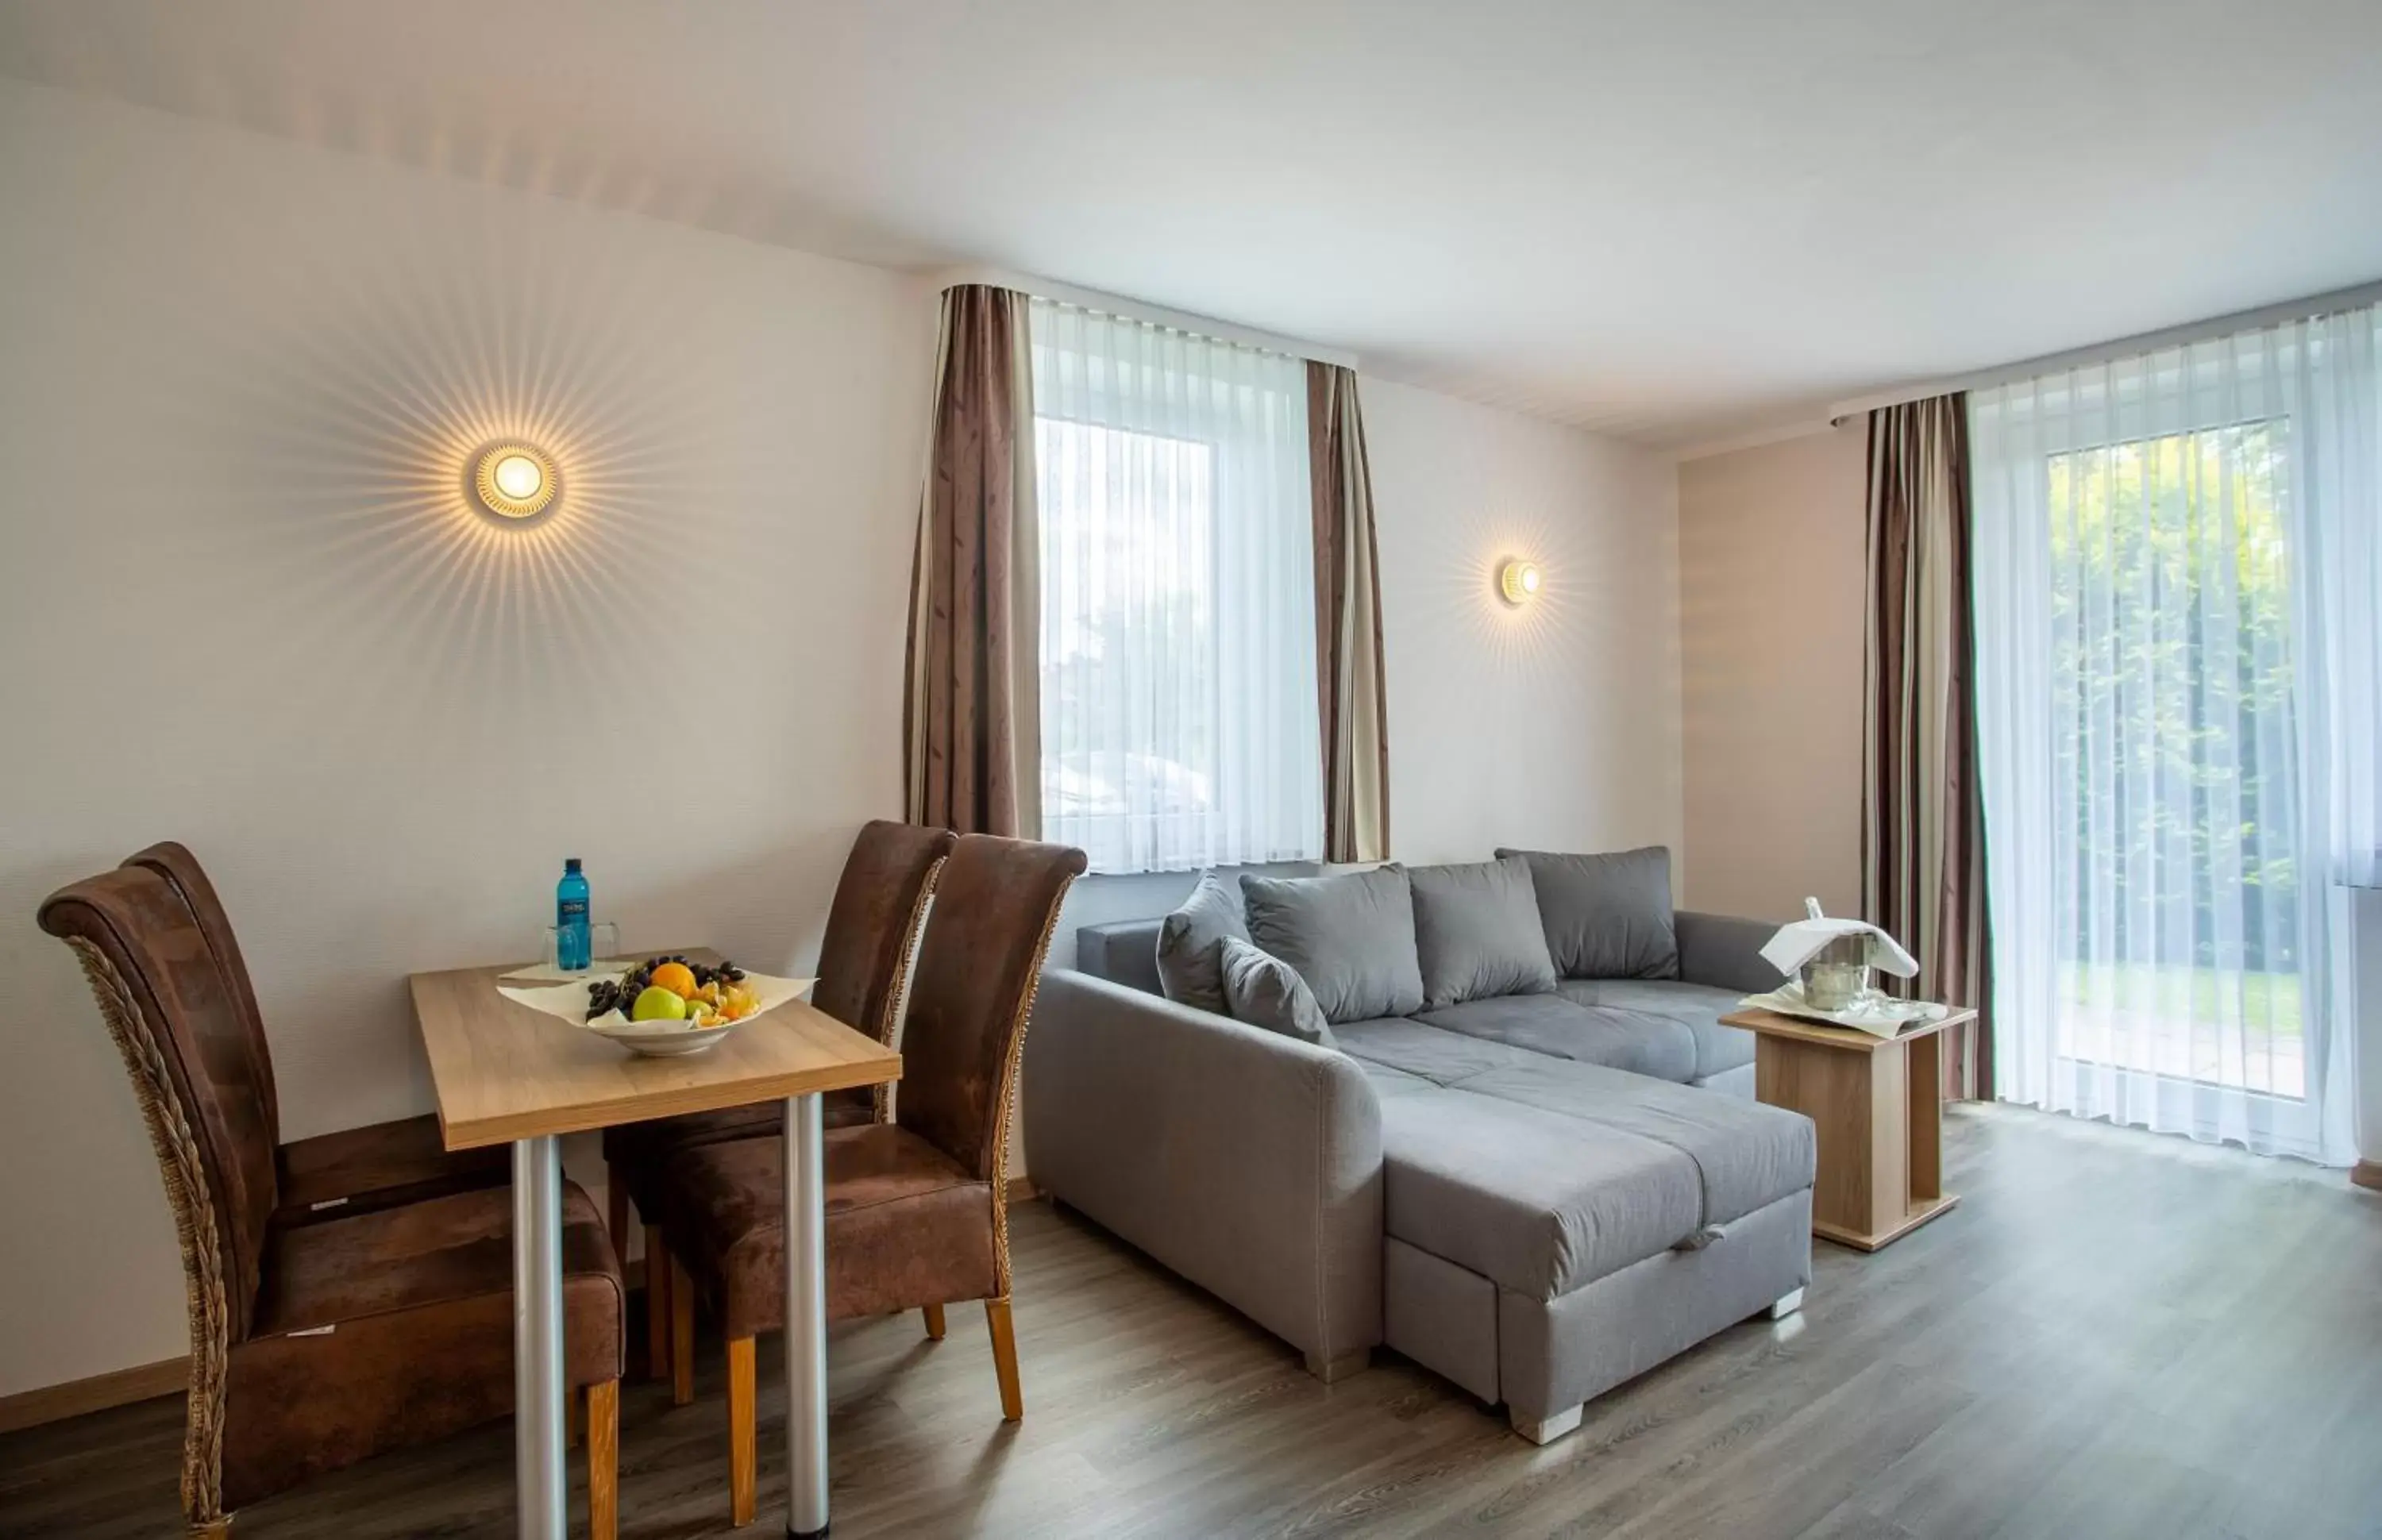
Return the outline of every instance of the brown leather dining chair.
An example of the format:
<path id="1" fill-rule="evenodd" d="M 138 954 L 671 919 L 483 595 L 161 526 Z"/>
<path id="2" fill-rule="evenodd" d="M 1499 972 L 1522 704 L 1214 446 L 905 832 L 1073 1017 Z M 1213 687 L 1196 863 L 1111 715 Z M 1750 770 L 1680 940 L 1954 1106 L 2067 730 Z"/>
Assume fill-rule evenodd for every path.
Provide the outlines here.
<path id="1" fill-rule="evenodd" d="M 875 819 L 860 829 L 841 872 L 823 935 L 812 1002 L 825 1013 L 889 1045 L 893 1041 L 911 959 L 941 868 L 957 837 L 947 830 Z M 660 1216 L 659 1179 L 668 1157 L 688 1145 L 730 1139 L 781 1136 L 784 1102 L 774 1100 L 751 1106 L 616 1126 L 603 1133 L 612 1237 L 616 1250 L 625 1248 L 628 1204 L 632 1201 L 645 1227 L 648 1371 L 672 1373 L 674 1401 L 684 1405 L 693 1398 L 693 1293 L 674 1288 Z M 882 1119 L 887 1099 L 882 1086 L 829 1094 L 824 1099 L 828 1127 L 854 1126 Z"/>
<path id="2" fill-rule="evenodd" d="M 41 906 L 40 924 L 76 952 L 124 1061 L 156 1154 L 183 1254 L 191 1356 L 180 1487 L 190 1533 L 222 1537 L 238 1509 L 387 1449 L 429 1441 L 510 1412 L 514 1386 L 510 1192 L 485 1186 L 312 1212 L 284 1202 L 271 1067 L 210 931 L 183 888 L 144 860 L 61 888 Z M 617 1525 L 617 1399 L 622 1343 L 622 1282 L 599 1217 L 583 1191 L 564 1184 L 565 1373 L 587 1395 L 590 1533 L 609 1540 Z"/>
<path id="3" fill-rule="evenodd" d="M 284 1222 L 302 1223 L 475 1188 L 506 1185 L 510 1179 L 510 1153 L 504 1146 L 449 1153 L 443 1149 L 436 1116 L 429 1114 L 284 1143 L 280 1142 L 277 1094 L 262 1015 L 239 945 L 215 888 L 192 852 L 178 842 L 153 844 L 122 864 L 148 869 L 164 880 L 188 906 L 224 979 L 240 1028 L 249 1075 L 262 1102 L 264 1119 L 276 1146 L 276 1185 Z"/>
<path id="4" fill-rule="evenodd" d="M 929 1338 L 941 1338 L 946 1303 L 984 1300 L 1004 1419 L 1018 1420 L 1024 1412 L 1010 1307 L 1011 1276 L 1006 1215 L 1010 1115 L 1023 1043 L 1044 955 L 1064 896 L 1087 858 L 1075 849 L 970 835 L 959 838 L 941 874 L 938 900 L 920 946 L 900 1045 L 904 1064 L 895 1122 L 831 1129 L 824 1134 L 827 1310 L 831 1320 L 924 1309 Z M 659 1193 L 668 1240 L 696 1285 L 718 1309 L 728 1338 L 732 1523 L 754 1519 L 757 1471 L 755 1335 L 783 1327 L 785 1249 L 783 1141 L 744 1140 L 683 1147 L 667 1162 Z"/>

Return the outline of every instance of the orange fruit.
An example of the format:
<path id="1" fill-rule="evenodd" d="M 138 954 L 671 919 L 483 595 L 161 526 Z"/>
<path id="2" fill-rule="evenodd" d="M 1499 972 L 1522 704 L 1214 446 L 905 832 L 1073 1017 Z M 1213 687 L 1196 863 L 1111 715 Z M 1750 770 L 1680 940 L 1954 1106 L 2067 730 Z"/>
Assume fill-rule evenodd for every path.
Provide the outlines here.
<path id="1" fill-rule="evenodd" d="M 683 998 L 692 998 L 696 992 L 696 982 L 691 970 L 685 965 L 675 962 L 666 962 L 653 969 L 648 981 L 651 986 L 667 989 Z"/>

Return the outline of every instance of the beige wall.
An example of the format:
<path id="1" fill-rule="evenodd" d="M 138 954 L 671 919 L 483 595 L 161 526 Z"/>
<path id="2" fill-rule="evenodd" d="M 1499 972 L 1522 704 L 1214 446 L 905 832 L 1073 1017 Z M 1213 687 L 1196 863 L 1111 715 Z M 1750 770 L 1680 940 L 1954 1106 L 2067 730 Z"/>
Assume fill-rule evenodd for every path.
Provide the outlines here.
<path id="1" fill-rule="evenodd" d="M 1818 897 L 1830 913 L 1859 913 L 1866 430 L 1858 422 L 1842 428 L 1681 464 L 1678 476 L 1686 830 L 1684 901 L 1695 908 L 1770 918 L 1796 916 L 1806 895 Z"/>
<path id="2" fill-rule="evenodd" d="M 9 81 L 0 90 L 0 975 L 7 980 L 0 1084 L 0 1396 L 173 1356 L 185 1349 L 174 1236 L 132 1098 L 68 952 L 31 923 L 44 894 L 161 837 L 190 842 L 218 877 L 258 981 L 291 1138 L 430 1108 L 401 981 L 410 971 L 524 954 L 546 919 L 561 857 L 587 859 L 599 915 L 619 920 L 632 947 L 701 937 L 772 969 L 807 963 L 852 828 L 897 809 L 902 612 L 933 345 L 931 295 L 907 276 L 408 170 Z M 1414 860 L 1478 859 L 1501 839 L 1589 847 L 1678 838 L 1677 590 L 1670 466 L 1643 453 L 1510 414 L 1367 381 L 1384 582 L 1398 853 Z M 494 530 L 457 507 L 460 466 L 481 439 L 527 428 L 559 454 L 569 516 L 538 534 Z M 1548 599 L 1516 617 L 1488 596 L 1494 559 L 1513 548 L 1547 566 Z M 1148 879 L 1117 896 L 1142 913 L 1164 909 Z M 583 1181 L 598 1177 L 583 1142 L 568 1156 Z"/>

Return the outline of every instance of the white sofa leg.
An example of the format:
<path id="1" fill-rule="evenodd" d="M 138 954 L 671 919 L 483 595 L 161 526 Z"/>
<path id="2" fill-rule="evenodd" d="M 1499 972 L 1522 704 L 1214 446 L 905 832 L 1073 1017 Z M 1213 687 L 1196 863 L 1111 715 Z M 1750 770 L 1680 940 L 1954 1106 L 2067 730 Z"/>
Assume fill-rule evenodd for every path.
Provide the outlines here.
<path id="1" fill-rule="evenodd" d="M 1774 1321 L 1783 1319 L 1799 1311 L 1803 1302 L 1805 1290 L 1799 1288 L 1775 1301 L 1768 1309 L 1769 1318 Z"/>
<path id="2" fill-rule="evenodd" d="M 1509 1420 L 1516 1432 L 1535 1445 L 1544 1446 L 1575 1431 L 1583 1420 L 1584 1405 L 1576 1405 L 1540 1420 L 1531 1419 L 1509 1408 Z"/>
<path id="3" fill-rule="evenodd" d="M 1328 1386 L 1369 1369 L 1370 1365 L 1370 1348 L 1364 1348 L 1336 1358 L 1328 1359 L 1311 1350 L 1305 1354 L 1306 1367 L 1310 1374 Z"/>

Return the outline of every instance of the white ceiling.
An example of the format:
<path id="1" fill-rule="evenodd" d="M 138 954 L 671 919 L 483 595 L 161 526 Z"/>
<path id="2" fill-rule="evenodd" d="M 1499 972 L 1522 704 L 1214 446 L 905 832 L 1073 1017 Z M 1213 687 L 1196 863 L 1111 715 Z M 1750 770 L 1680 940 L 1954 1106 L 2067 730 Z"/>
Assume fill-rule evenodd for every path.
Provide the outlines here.
<path id="1" fill-rule="evenodd" d="M 1822 402 L 1901 381 L 1967 371 L 2382 277 L 2382 4 L 2375 0 L 1723 0 L 1491 4 L 887 0 L 0 0 L 0 72 L 767 240 L 898 265 L 993 264 L 1357 351 L 1369 371 L 1660 444 L 1707 441 L 1809 415 Z"/>

